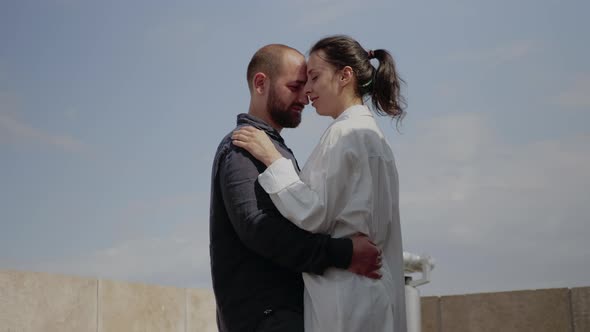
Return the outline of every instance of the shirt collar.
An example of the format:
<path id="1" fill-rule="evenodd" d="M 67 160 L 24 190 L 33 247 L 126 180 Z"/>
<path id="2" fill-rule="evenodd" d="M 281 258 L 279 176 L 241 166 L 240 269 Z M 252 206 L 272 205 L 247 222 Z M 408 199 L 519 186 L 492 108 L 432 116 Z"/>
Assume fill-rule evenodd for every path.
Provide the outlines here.
<path id="1" fill-rule="evenodd" d="M 342 120 L 358 116 L 373 116 L 371 112 L 367 106 L 365 105 L 352 105 L 339 115 L 335 120 Z"/>
<path id="2" fill-rule="evenodd" d="M 262 120 L 252 115 L 246 113 L 242 113 L 237 116 L 237 126 L 239 127 L 247 125 L 251 126 L 264 131 L 272 138 L 284 144 L 284 139 L 281 137 L 279 132 L 271 126 Z"/>

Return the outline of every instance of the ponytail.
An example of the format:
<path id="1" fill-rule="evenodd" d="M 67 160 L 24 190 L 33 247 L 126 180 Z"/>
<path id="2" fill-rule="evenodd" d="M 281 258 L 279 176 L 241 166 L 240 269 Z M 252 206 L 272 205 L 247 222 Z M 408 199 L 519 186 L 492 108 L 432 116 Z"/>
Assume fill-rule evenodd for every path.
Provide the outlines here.
<path id="1" fill-rule="evenodd" d="M 404 115 L 407 104 L 405 98 L 401 94 L 401 85 L 405 83 L 397 73 L 394 60 L 388 51 L 381 49 L 371 51 L 380 63 L 375 71 L 373 81 L 370 87 L 369 93 L 375 110 L 379 115 L 387 115 L 393 118 L 401 119 Z"/>

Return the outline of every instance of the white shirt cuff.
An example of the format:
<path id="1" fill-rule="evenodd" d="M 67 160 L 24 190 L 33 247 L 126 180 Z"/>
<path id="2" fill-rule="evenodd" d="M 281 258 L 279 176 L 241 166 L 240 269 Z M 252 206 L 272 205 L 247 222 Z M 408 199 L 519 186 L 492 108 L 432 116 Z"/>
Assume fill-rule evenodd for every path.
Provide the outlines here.
<path id="1" fill-rule="evenodd" d="M 266 192 L 270 194 L 274 194 L 282 190 L 300 179 L 291 160 L 283 157 L 275 161 L 262 173 L 258 177 L 259 183 Z"/>

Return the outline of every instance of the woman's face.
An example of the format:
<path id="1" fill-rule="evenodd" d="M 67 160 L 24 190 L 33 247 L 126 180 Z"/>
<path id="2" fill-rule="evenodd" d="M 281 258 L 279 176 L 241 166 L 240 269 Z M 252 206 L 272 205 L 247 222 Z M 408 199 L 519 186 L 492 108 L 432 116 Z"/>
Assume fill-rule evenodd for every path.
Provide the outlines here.
<path id="1" fill-rule="evenodd" d="M 319 115 L 337 117 L 340 109 L 339 97 L 342 90 L 339 81 L 340 77 L 339 72 L 336 68 L 321 58 L 324 52 L 320 50 L 311 54 L 307 64 L 307 82 L 305 86 L 305 92 L 316 111 Z"/>

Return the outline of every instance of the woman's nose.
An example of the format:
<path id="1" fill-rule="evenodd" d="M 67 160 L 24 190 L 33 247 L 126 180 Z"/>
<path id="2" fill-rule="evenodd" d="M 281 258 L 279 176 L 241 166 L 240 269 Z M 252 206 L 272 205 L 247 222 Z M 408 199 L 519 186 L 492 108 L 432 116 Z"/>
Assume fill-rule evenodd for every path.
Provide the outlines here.
<path id="1" fill-rule="evenodd" d="M 304 87 L 304 91 L 305 95 L 309 95 L 311 92 L 311 87 L 309 81 L 308 79 L 308 81 L 305 85 Z"/>

